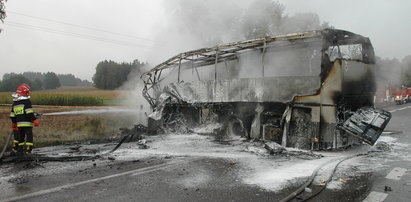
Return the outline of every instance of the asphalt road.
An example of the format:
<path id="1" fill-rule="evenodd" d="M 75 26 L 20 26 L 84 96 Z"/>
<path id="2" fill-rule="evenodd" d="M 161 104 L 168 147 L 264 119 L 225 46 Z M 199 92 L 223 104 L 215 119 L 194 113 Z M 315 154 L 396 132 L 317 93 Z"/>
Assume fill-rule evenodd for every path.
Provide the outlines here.
<path id="1" fill-rule="evenodd" d="M 237 168 L 235 163 L 221 159 L 195 158 L 191 158 L 179 157 L 181 158 L 164 159 L 152 158 L 139 160 L 131 162 L 118 162 L 101 166 L 97 166 L 58 175 L 25 177 L 25 182 L 17 184 L 14 191 L 16 195 L 8 198 L 2 198 L 0 201 L 277 201 L 280 197 L 284 197 L 285 193 L 281 194 L 264 190 L 254 186 L 243 185 L 237 178 L 236 172 Z M 202 178 L 210 178 L 205 180 Z"/>
<path id="2" fill-rule="evenodd" d="M 411 104 L 405 104 L 386 107 L 386 110 L 392 112 L 392 118 L 379 140 L 383 141 L 386 140 L 391 149 L 389 152 L 373 152 L 368 155 L 342 164 L 343 169 L 337 170 L 333 178 L 335 180 L 344 180 L 342 189 L 335 190 L 331 189 L 326 189 L 310 201 L 342 201 L 375 202 L 411 202 L 411 108 Z M 313 192 L 320 189 L 318 187 L 314 187 Z M 306 196 L 312 195 L 305 193 Z"/>
<path id="3" fill-rule="evenodd" d="M 43 163 L 39 162 L 7 164 L 0 167 L 3 173 L 8 173 L 7 183 L 1 181 L 0 201 L 278 201 L 292 192 L 305 182 L 306 178 L 297 180 L 280 190 L 270 190 L 257 185 L 244 183 L 239 173 L 242 168 L 236 160 L 203 155 L 193 156 L 171 155 L 169 156 L 158 156 L 121 160 L 102 160 L 79 162 L 53 162 Z M 411 142 L 410 138 L 411 124 L 411 104 L 389 107 L 393 116 L 386 130 L 391 131 L 398 131 L 402 133 L 384 133 L 381 138 L 388 141 L 392 151 L 384 152 L 377 152 L 342 163 L 336 171 L 332 179 L 334 184 L 340 184 L 337 188 L 329 186 L 311 201 L 411 201 Z M 316 179 L 308 191 L 303 194 L 301 198 L 307 197 L 321 189 L 321 179 Z M 49 171 L 41 173 L 41 169 L 47 167 Z M 301 201 L 300 198 L 292 201 Z M 37 171 L 31 173 L 31 169 Z"/>
<path id="4" fill-rule="evenodd" d="M 411 104 L 406 104 L 389 108 L 388 110 L 392 112 L 392 119 L 386 129 L 388 131 L 401 132 L 399 133 L 387 134 L 385 135 L 396 139 L 397 145 L 400 145 L 394 147 L 391 155 L 384 159 L 379 159 L 387 168 L 379 172 L 372 173 L 369 185 L 367 191 L 367 196 L 366 201 L 377 201 L 384 198 L 386 202 L 407 202 L 411 201 Z"/>

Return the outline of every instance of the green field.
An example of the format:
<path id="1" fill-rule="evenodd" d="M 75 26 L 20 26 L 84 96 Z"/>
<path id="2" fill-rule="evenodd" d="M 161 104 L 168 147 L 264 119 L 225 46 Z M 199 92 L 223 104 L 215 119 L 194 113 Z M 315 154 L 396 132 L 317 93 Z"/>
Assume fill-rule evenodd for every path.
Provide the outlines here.
<path id="1" fill-rule="evenodd" d="M 33 105 L 42 105 L 65 106 L 113 106 L 120 105 L 118 100 L 121 99 L 121 95 L 123 91 L 115 90 L 100 90 L 93 87 L 65 87 L 54 90 L 50 90 L 38 91 L 31 92 L 31 100 Z M 0 104 L 12 104 L 11 92 L 0 92 Z"/>
<path id="2" fill-rule="evenodd" d="M 135 114 L 131 113 L 105 113 L 103 114 L 82 114 L 60 115 L 44 115 L 39 117 L 38 120 L 41 126 L 33 128 L 35 147 L 55 145 L 73 142 L 79 142 L 87 140 L 96 140 L 111 137 L 119 131 L 119 128 L 132 127 L 136 120 Z M 9 117 L 11 106 L 0 106 L 0 149 L 2 149 L 8 136 L 11 131 L 11 122 Z M 45 114 L 53 112 L 58 112 L 78 110 L 90 110 L 102 108 L 103 107 L 88 107 L 68 106 L 62 107 L 46 106 L 34 107 L 35 112 L 42 114 Z"/>
<path id="3" fill-rule="evenodd" d="M 42 116 L 39 118 L 40 126 L 33 129 L 35 147 L 61 144 L 64 143 L 100 139 L 109 137 L 119 131 L 119 128 L 132 126 L 136 120 L 135 114 L 131 113 L 106 113 L 102 114 L 82 114 L 54 116 Z M 54 90 L 40 91 L 31 92 L 31 99 L 33 106 L 35 112 L 42 114 L 54 112 L 58 112 L 78 110 L 90 110 L 102 108 L 105 106 L 119 106 L 121 100 L 126 93 L 118 90 L 101 90 L 91 87 L 74 87 L 72 88 L 62 88 Z M 2 149 L 7 137 L 11 130 L 11 122 L 9 117 L 11 108 L 10 104 L 12 103 L 11 92 L 2 92 L 0 95 L 0 104 L 4 104 L 0 108 L 0 149 Z"/>

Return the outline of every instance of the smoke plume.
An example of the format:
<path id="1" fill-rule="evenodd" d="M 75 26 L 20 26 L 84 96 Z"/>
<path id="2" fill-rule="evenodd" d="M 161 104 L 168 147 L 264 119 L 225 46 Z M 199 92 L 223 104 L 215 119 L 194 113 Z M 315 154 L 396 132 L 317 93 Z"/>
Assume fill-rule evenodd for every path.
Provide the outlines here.
<path id="1" fill-rule="evenodd" d="M 290 16 L 286 13 L 286 8 L 278 2 L 270 0 L 227 0 L 223 1 L 215 0 L 178 0 L 176 1 L 164 1 L 164 16 L 166 27 L 159 28 L 153 32 L 156 38 L 154 47 L 149 53 L 149 63 L 154 66 L 182 52 L 200 48 L 213 46 L 224 43 L 243 40 L 276 35 L 302 31 L 314 30 L 328 27 L 328 23 L 322 23 L 316 13 L 303 13 Z M 140 74 L 130 74 L 129 80 L 123 88 L 133 89 L 133 93 L 127 95 L 124 103 L 129 106 L 134 106 L 142 109 L 142 111 L 149 113 L 150 109 L 142 94 L 142 90 L 143 84 L 140 79 Z M 241 58 L 240 65 L 247 65 L 261 56 L 250 54 Z M 193 78 L 187 78 L 185 81 L 196 80 L 198 75 L 192 74 Z M 210 72 L 200 73 L 200 77 L 205 76 Z M 235 68 L 227 71 L 236 71 Z"/>

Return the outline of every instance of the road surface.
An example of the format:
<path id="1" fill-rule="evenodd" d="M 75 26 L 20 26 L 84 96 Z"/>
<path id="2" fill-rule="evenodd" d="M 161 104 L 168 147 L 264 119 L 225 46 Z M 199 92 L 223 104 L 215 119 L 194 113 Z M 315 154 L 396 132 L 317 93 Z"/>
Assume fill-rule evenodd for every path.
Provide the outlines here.
<path id="1" fill-rule="evenodd" d="M 274 156 L 268 154 L 260 144 L 236 139 L 221 144 L 208 136 L 181 134 L 154 137 L 148 140 L 149 149 L 142 149 L 135 143 L 126 143 L 117 151 L 112 154 L 103 155 L 116 144 L 86 145 L 71 145 L 34 149 L 36 153 L 49 156 L 70 155 L 88 155 L 101 154 L 101 158 L 95 160 L 66 162 L 30 162 L 8 163 L 0 165 L 0 201 L 277 201 L 285 197 L 306 182 L 316 168 L 322 166 L 309 189 L 293 201 L 299 201 L 322 189 L 325 180 L 333 173 L 333 176 L 323 191 L 311 201 L 410 201 L 411 195 L 411 142 L 410 138 L 411 124 L 411 104 L 388 107 L 393 116 L 386 130 L 395 133 L 384 133 L 379 141 L 385 142 L 391 147 L 391 151 L 376 151 L 375 147 L 362 145 L 343 151 L 325 151 L 310 153 L 305 151 L 289 149 L 286 154 Z M 354 157 L 343 162 L 332 172 L 334 167 L 338 161 L 358 154 L 367 154 L 363 156 Z"/>

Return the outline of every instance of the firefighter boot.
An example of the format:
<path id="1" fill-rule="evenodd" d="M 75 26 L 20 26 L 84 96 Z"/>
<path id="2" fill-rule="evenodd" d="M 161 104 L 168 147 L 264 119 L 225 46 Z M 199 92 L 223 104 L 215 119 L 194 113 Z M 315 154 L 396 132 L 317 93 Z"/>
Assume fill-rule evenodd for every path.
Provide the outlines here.
<path id="1" fill-rule="evenodd" d="M 17 155 L 19 155 L 19 156 L 24 154 L 24 149 L 25 143 L 23 142 L 24 143 L 19 143 L 18 146 Z"/>
<path id="2" fill-rule="evenodd" d="M 31 152 L 33 148 L 33 143 L 29 142 L 26 142 L 25 145 L 26 146 L 24 154 L 28 155 L 32 153 Z"/>
<path id="3" fill-rule="evenodd" d="M 19 152 L 20 145 L 19 147 L 19 142 L 17 140 L 13 140 L 12 144 L 11 153 L 13 155 L 17 155 L 18 150 Z"/>

